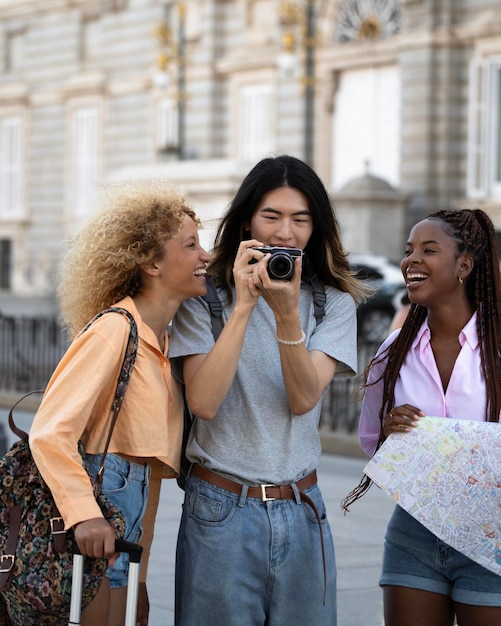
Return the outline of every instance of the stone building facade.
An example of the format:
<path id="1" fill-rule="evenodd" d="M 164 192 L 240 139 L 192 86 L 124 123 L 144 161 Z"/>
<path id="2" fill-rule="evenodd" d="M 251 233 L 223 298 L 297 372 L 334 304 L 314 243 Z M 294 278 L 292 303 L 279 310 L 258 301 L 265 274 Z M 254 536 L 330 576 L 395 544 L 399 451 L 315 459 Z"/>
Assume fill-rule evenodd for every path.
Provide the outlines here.
<path id="1" fill-rule="evenodd" d="M 312 163 L 346 216 L 357 194 L 350 181 L 368 175 L 384 181 L 397 221 L 379 197 L 372 203 L 364 189 L 364 229 L 378 223 L 379 229 L 356 236 L 350 230 L 361 226 L 349 216 L 341 223 L 348 239 L 369 248 L 358 252 L 386 250 L 397 259 L 409 225 L 430 211 L 450 207 L 481 207 L 488 211 L 501 233 L 501 9 L 496 0 L 115 0 L 0 0 L 0 294 L 47 296 L 52 293 L 58 259 L 76 224 L 94 211 L 99 186 L 138 176 L 169 178 L 184 187 L 207 226 L 207 246 L 218 219 L 246 171 L 263 155 L 289 152 Z M 348 188 L 351 200 L 343 206 Z M 379 221 L 366 208 L 378 212 Z"/>

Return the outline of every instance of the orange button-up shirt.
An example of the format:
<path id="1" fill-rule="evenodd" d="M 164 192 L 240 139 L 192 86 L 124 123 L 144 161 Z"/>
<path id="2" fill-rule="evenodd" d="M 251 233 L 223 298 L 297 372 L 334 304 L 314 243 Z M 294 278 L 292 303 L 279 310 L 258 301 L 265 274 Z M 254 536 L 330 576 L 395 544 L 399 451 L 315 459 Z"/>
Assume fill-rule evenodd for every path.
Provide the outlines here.
<path id="1" fill-rule="evenodd" d="M 30 431 L 30 446 L 35 461 L 50 489 L 67 528 L 85 520 L 103 516 L 94 498 L 90 482 L 78 451 L 78 442 L 82 441 L 85 451 L 96 455 L 103 451 L 110 422 L 110 411 L 131 326 L 126 317 L 118 313 L 110 313 L 101 317 L 86 331 L 77 336 L 53 373 Z M 108 451 L 134 457 L 147 458 L 152 467 L 152 476 L 175 477 L 179 471 L 183 421 L 183 409 L 180 389 L 172 376 L 167 354 L 167 337 L 164 354 L 160 349 L 157 338 L 152 329 L 143 323 L 132 299 L 128 297 L 116 304 L 131 312 L 137 322 L 139 339 L 137 357 L 121 407 Z"/>

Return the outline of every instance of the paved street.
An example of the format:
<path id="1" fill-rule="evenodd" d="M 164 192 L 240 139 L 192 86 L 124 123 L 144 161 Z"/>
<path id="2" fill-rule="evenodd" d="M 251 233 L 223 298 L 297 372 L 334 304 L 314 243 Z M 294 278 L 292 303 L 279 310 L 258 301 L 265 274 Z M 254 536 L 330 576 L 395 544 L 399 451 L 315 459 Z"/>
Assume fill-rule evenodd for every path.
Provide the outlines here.
<path id="1" fill-rule="evenodd" d="M 380 571 L 384 531 L 393 507 L 392 500 L 374 487 L 358 502 L 353 505 L 351 511 L 345 517 L 340 508 L 340 501 L 359 482 L 366 460 L 362 458 L 343 456 L 339 454 L 323 454 L 319 470 L 319 481 L 323 492 L 334 537 L 338 571 L 338 626 L 382 626 L 382 595 L 377 583 Z M 148 585 L 151 605 L 150 626 L 173 626 L 174 559 L 177 530 L 183 496 L 175 481 L 165 481 L 163 485 L 148 576 Z M 16 422 L 22 429 L 29 429 L 31 418 L 28 413 L 20 411 L 16 413 Z M 0 408 L 0 422 L 6 424 L 7 411 Z M 9 430 L 9 445 L 15 441 Z"/>

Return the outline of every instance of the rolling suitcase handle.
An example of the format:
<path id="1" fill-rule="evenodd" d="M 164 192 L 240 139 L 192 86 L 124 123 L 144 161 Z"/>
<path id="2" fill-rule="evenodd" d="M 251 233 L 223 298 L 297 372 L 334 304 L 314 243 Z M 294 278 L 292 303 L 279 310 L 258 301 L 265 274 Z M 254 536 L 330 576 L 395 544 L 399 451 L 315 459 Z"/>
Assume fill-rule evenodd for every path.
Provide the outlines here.
<path id="1" fill-rule="evenodd" d="M 140 545 L 126 541 L 121 539 L 117 539 L 115 544 L 116 552 L 128 552 L 130 561 L 129 570 L 125 626 L 135 626 L 138 600 L 138 590 L 140 562 L 143 549 Z M 69 626 L 80 626 L 81 610 L 81 600 L 82 596 L 84 557 L 80 552 L 74 541 L 74 552 L 70 611 Z"/>

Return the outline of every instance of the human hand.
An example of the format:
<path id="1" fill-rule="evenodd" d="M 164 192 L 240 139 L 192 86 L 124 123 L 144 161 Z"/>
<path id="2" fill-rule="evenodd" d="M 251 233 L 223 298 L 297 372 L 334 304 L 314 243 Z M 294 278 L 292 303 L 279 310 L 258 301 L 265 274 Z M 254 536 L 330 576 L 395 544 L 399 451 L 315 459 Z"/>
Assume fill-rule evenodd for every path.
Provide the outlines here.
<path id="1" fill-rule="evenodd" d="M 263 260 L 264 256 L 261 252 L 252 249 L 255 247 L 260 247 L 265 244 L 254 239 L 241 242 L 238 249 L 233 268 L 233 274 L 236 292 L 236 298 L 239 303 L 249 303 L 254 306 L 260 294 L 260 290 L 254 279 L 254 274 L 258 265 L 265 265 Z M 251 265 L 253 259 L 257 262 Z"/>
<path id="2" fill-rule="evenodd" d="M 255 267 L 253 277 L 254 282 L 261 294 L 275 314 L 278 320 L 283 316 L 288 317 L 292 311 L 296 311 L 298 306 L 300 294 L 301 280 L 301 259 L 297 257 L 294 261 L 294 273 L 291 280 L 279 280 L 270 278 L 267 267 L 271 255 L 266 255 L 262 263 Z"/>
<path id="3" fill-rule="evenodd" d="M 74 529 L 74 536 L 81 553 L 86 556 L 93 558 L 107 558 L 109 562 L 109 566 L 113 566 L 119 555 L 115 550 L 116 533 L 110 524 L 102 517 L 99 517 L 84 521 L 76 525 Z"/>
<path id="4" fill-rule="evenodd" d="M 150 607 L 148 594 L 146 584 L 145 582 L 140 582 L 138 589 L 138 601 L 136 621 L 137 621 L 137 626 L 148 626 L 149 613 Z"/>
<path id="5" fill-rule="evenodd" d="M 384 419 L 383 428 L 383 432 L 385 437 L 398 432 L 409 432 L 416 427 L 420 418 L 425 416 L 425 413 L 420 409 L 409 404 L 405 404 L 393 408 Z"/>

